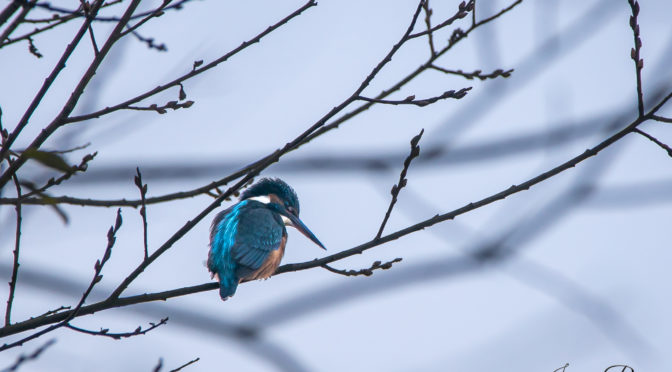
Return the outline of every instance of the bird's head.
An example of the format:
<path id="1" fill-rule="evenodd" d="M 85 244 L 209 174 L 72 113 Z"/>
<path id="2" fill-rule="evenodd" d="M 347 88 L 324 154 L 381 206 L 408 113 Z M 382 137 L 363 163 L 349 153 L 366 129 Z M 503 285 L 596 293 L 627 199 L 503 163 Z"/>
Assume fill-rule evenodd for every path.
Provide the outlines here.
<path id="1" fill-rule="evenodd" d="M 243 192 L 240 198 L 241 200 L 255 200 L 263 203 L 275 212 L 279 213 L 285 225 L 294 227 L 319 246 L 326 250 L 323 244 L 317 238 L 299 218 L 300 207 L 298 197 L 295 191 L 285 182 L 277 178 L 263 178 Z"/>

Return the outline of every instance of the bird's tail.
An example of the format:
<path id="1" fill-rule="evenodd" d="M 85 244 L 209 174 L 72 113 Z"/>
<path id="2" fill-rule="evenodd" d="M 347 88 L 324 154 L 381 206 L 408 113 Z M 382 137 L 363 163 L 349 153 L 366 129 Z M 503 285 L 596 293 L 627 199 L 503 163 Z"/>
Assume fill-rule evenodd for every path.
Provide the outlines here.
<path id="1" fill-rule="evenodd" d="M 220 292 L 220 296 L 224 301 L 235 294 L 239 282 L 236 277 L 224 276 L 219 275 Z"/>

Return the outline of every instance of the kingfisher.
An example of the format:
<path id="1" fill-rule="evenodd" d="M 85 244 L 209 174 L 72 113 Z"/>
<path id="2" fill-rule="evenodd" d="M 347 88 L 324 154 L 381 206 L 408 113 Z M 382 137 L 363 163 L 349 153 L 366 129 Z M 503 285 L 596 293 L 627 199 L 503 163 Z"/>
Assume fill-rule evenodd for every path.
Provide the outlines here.
<path id="1" fill-rule="evenodd" d="M 220 297 L 225 300 L 234 295 L 240 282 L 258 279 L 266 279 L 273 274 L 279 265 L 283 256 L 287 240 L 287 231 L 285 226 L 291 226 L 295 228 L 323 249 L 327 249 L 299 218 L 299 201 L 296 193 L 288 184 L 277 178 L 263 178 L 242 193 L 238 203 L 217 214 L 211 225 L 210 236 L 210 247 L 207 264 L 213 278 L 217 277 L 220 287 Z"/>

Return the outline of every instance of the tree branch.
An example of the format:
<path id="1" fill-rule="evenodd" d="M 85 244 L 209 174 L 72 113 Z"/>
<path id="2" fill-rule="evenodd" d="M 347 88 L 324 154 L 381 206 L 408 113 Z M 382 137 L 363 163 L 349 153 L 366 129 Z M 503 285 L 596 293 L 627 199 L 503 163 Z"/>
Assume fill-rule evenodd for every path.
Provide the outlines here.
<path id="1" fill-rule="evenodd" d="M 643 59 L 640 58 L 640 52 L 642 44 L 640 36 L 640 30 L 637 19 L 640 9 L 638 2 L 634 0 L 628 0 L 632 13 L 629 24 L 633 31 L 633 34 L 635 47 L 631 49 L 631 57 L 635 63 L 636 75 L 636 84 L 639 116 L 644 115 L 644 103 L 641 72 L 643 66 Z"/>
<path id="2" fill-rule="evenodd" d="M 385 214 L 384 218 L 374 239 L 379 239 L 383 232 L 387 222 L 396 203 L 400 190 L 406 186 L 407 182 L 406 175 L 409 167 L 413 159 L 419 156 L 420 152 L 420 148 L 418 144 L 424 132 L 423 128 L 419 134 L 414 137 L 410 142 L 411 148 L 409 155 L 404 161 L 402 170 L 400 174 L 398 183 L 392 187 L 391 192 L 392 198 Z"/>
<path id="3" fill-rule="evenodd" d="M 109 329 L 103 328 L 99 331 L 93 331 L 78 327 L 74 326 L 68 322 L 65 327 L 78 332 L 90 335 L 96 336 L 100 336 L 109 337 L 116 340 L 119 340 L 123 338 L 129 338 L 135 336 L 143 335 L 159 327 L 159 326 L 167 324 L 168 317 L 162 319 L 157 323 L 148 323 L 151 325 L 149 327 L 143 330 L 141 326 L 138 326 L 134 331 L 121 333 L 110 333 Z"/>
<path id="4" fill-rule="evenodd" d="M 16 205 L 15 209 L 16 211 L 16 222 L 15 243 L 15 247 L 13 253 L 14 259 L 11 279 L 9 283 L 9 292 L 6 309 L 5 322 L 5 326 L 8 326 L 11 322 L 11 315 L 12 305 L 14 297 L 18 274 L 19 265 L 20 241 L 21 236 L 22 214 L 22 206 L 20 201 Z M 14 182 L 18 199 L 21 199 L 22 192 L 20 183 L 17 176 L 13 175 Z"/>

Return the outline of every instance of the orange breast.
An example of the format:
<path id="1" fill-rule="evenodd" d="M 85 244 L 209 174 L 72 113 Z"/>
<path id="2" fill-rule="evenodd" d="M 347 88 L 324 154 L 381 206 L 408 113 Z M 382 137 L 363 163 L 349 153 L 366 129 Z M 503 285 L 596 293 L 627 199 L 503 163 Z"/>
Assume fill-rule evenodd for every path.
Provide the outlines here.
<path id="1" fill-rule="evenodd" d="M 280 245 L 276 250 L 272 251 L 264 262 L 259 269 L 252 273 L 249 277 L 245 278 L 247 280 L 266 279 L 273 275 L 276 270 L 280 264 L 283 257 L 286 243 L 287 240 L 287 236 L 283 236 Z"/>

